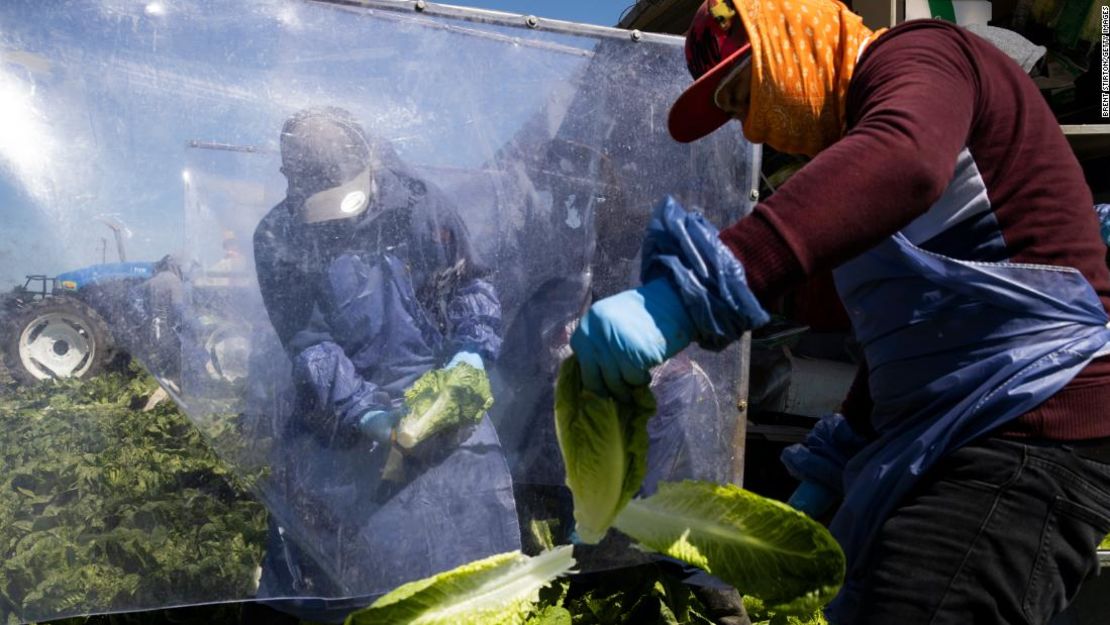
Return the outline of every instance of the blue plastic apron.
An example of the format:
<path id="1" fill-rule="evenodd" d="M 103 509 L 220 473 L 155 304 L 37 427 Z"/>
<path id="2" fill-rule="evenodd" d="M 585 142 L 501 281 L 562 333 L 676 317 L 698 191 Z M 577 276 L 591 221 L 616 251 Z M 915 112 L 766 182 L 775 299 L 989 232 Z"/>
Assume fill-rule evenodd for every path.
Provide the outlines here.
<path id="1" fill-rule="evenodd" d="M 844 470 L 844 502 L 829 527 L 848 557 L 848 574 L 844 589 L 826 611 L 833 622 L 852 623 L 860 599 L 858 583 L 868 556 L 869 543 L 887 517 L 915 483 L 941 457 L 1038 406 L 1063 387 L 1094 358 L 1105 353 L 1110 341 L 1107 313 L 1090 284 L 1077 270 L 1053 266 L 962 261 L 917 248 L 900 232 L 835 271 L 837 285 L 867 359 L 874 410 L 872 420 L 879 437 L 852 458 Z"/>

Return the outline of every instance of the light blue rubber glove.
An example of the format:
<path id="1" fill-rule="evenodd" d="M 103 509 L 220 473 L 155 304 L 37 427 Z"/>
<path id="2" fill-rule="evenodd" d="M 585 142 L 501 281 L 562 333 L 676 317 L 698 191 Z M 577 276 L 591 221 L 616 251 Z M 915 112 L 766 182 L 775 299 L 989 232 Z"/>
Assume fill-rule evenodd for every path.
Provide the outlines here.
<path id="1" fill-rule="evenodd" d="M 656 279 L 638 288 L 622 292 L 593 304 L 583 317 L 579 326 L 570 339 L 570 344 L 580 363 L 584 388 L 602 396 L 610 396 L 627 402 L 632 387 L 647 385 L 650 381 L 650 370 L 682 350 L 693 340 L 694 325 L 677 292 L 666 279 Z"/>
<path id="2" fill-rule="evenodd" d="M 474 352 L 464 350 L 456 353 L 444 367 L 445 370 L 449 370 L 461 363 L 467 364 L 481 371 L 485 371 L 483 361 L 480 355 Z"/>
<path id="3" fill-rule="evenodd" d="M 803 481 L 795 490 L 786 503 L 791 506 L 805 513 L 812 518 L 817 518 L 826 514 L 840 500 L 840 495 L 834 491 L 818 483 L 807 481 Z"/>
<path id="4" fill-rule="evenodd" d="M 381 444 L 386 444 L 391 441 L 393 429 L 399 422 L 405 413 L 403 409 L 393 409 L 389 410 L 370 410 L 359 419 L 359 429 L 364 435 Z"/>

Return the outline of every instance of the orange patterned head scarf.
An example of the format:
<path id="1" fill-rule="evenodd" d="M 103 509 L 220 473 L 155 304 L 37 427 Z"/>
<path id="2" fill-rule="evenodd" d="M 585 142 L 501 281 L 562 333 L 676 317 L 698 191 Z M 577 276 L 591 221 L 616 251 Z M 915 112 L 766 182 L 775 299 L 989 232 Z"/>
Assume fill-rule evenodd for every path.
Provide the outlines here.
<path id="1" fill-rule="evenodd" d="M 780 151 L 813 156 L 842 137 L 846 126 L 845 114 L 847 90 L 861 46 L 884 30 L 873 32 L 862 24 L 862 19 L 836 0 L 738 0 L 734 3 L 750 38 L 752 49 L 752 77 L 750 106 L 741 126 L 748 141 L 767 144 Z"/>

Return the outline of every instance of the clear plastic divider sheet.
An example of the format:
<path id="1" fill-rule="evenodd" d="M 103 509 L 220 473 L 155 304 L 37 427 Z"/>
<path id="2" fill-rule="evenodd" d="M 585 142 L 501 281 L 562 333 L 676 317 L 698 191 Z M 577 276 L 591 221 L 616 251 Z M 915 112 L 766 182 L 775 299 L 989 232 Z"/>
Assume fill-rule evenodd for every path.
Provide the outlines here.
<path id="1" fill-rule="evenodd" d="M 668 193 L 723 227 L 750 211 L 754 149 L 732 128 L 690 146 L 671 141 L 665 128 L 669 105 L 688 82 L 680 40 L 547 32 L 508 18 L 480 22 L 421 14 L 410 3 L 374 8 L 315 2 L 181 0 L 25 1 L 0 5 L 0 289 L 0 622 L 17 623 L 80 614 L 259 599 L 323 620 L 410 581 L 495 553 L 570 542 L 573 523 L 552 421 L 554 376 L 575 321 L 591 302 L 638 283 L 639 247 L 652 207 Z M 655 372 L 653 386 L 661 408 L 652 423 L 647 493 L 661 480 L 689 478 L 728 481 L 733 464 L 741 354 L 734 347 L 716 355 L 691 348 Z M 493 402 L 462 425 L 450 425 L 405 448 L 387 426 L 407 412 L 405 395 L 461 352 L 481 355 Z M 316 222 L 309 216 L 312 193 L 289 183 L 289 137 L 310 133 L 319 118 L 367 160 L 340 205 L 353 214 Z M 584 563 L 584 569 L 622 565 L 627 553 L 617 547 Z"/>

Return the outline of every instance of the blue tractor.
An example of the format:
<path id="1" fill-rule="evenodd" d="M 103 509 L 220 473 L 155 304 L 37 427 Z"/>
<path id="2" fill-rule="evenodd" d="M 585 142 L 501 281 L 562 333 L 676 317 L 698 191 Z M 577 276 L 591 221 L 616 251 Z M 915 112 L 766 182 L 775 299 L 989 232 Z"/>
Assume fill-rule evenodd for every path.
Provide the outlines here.
<path id="1" fill-rule="evenodd" d="M 157 271 L 157 262 L 118 262 L 90 266 L 50 277 L 45 275 L 28 275 L 24 284 L 4 299 L 4 327 L 2 348 L 4 363 L 11 377 L 18 382 L 27 383 L 50 379 L 83 378 L 95 375 L 124 354 L 121 344 L 109 329 L 133 301 L 129 295 L 133 287 L 151 279 Z"/>

